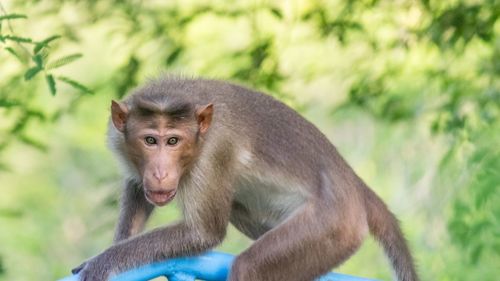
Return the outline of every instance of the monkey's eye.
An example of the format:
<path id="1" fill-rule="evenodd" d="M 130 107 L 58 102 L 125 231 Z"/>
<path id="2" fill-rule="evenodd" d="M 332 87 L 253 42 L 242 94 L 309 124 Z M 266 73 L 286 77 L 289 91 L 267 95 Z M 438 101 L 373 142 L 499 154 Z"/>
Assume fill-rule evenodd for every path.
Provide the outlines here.
<path id="1" fill-rule="evenodd" d="M 155 138 L 150 136 L 146 136 L 148 137 L 144 137 L 146 138 L 144 139 L 146 144 L 151 145 L 157 144 L 157 142 Z"/>
<path id="2" fill-rule="evenodd" d="M 178 142 L 178 138 L 176 137 L 172 137 L 167 140 L 167 144 L 172 146 L 177 144 Z"/>

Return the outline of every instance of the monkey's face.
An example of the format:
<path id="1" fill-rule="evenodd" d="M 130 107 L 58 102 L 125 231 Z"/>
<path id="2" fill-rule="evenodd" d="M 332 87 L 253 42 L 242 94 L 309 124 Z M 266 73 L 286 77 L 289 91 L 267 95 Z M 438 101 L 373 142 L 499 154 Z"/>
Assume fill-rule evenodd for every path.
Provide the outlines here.
<path id="1" fill-rule="evenodd" d="M 155 123 L 159 125 L 155 128 L 143 125 L 148 122 L 140 122 L 135 128 L 132 125 L 127 133 L 127 142 L 131 159 L 142 177 L 143 186 L 146 198 L 153 204 L 158 206 L 162 206 L 168 203 L 175 197 L 180 180 L 185 171 L 192 163 L 198 151 L 197 146 L 196 124 L 183 123 L 175 125 L 165 119 Z"/>
<path id="2" fill-rule="evenodd" d="M 124 152 L 131 163 L 136 169 L 141 177 L 146 198 L 153 204 L 160 206 L 167 204 L 175 197 L 179 183 L 182 177 L 197 157 L 201 145 L 199 140 L 207 131 L 211 123 L 214 105 L 196 106 L 194 115 L 189 106 L 184 105 L 170 106 L 165 109 L 162 104 L 158 104 L 147 102 L 141 106 L 137 100 L 136 109 L 131 111 L 126 104 L 112 101 L 111 110 L 111 117 L 114 127 L 123 134 L 125 141 Z"/>

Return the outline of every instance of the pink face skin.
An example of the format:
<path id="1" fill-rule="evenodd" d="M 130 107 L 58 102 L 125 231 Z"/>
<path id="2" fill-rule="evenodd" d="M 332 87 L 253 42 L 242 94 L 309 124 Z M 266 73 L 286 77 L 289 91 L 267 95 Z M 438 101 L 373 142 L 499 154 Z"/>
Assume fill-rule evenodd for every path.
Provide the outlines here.
<path id="1" fill-rule="evenodd" d="M 163 206 L 170 202 L 175 196 L 180 179 L 187 167 L 192 161 L 196 153 L 195 136 L 190 129 L 181 127 L 173 128 L 163 127 L 159 129 L 151 129 L 147 128 L 138 130 L 136 133 L 129 135 L 129 142 L 140 156 L 140 160 L 137 166 L 142 175 L 144 191 L 147 199 L 153 204 L 159 206 Z"/>

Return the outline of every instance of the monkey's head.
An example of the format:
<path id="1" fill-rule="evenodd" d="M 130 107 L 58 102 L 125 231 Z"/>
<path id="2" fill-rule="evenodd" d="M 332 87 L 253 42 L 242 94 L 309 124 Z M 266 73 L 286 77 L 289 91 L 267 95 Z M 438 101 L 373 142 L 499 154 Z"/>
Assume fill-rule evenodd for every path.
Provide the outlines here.
<path id="1" fill-rule="evenodd" d="M 146 198 L 154 205 L 163 206 L 170 202 L 175 196 L 181 178 L 197 157 L 201 144 L 200 138 L 206 134 L 211 123 L 213 112 L 213 105 L 196 106 L 190 103 L 182 102 L 165 104 L 146 100 L 133 99 L 131 103 L 126 104 L 121 102 L 112 101 L 111 108 L 111 119 L 114 126 L 125 138 L 124 148 L 127 158 L 137 170 L 141 178 Z"/>

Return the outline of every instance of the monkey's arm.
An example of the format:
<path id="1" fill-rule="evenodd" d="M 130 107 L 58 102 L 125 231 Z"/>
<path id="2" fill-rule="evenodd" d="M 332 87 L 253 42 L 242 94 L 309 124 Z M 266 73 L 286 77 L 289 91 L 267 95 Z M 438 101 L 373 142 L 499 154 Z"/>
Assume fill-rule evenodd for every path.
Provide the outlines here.
<path id="1" fill-rule="evenodd" d="M 145 196 L 143 191 L 137 182 L 133 180 L 128 180 L 125 185 L 122 195 L 120 205 L 121 205 L 121 209 L 118 223 L 116 228 L 114 240 L 115 243 L 130 237 L 136 235 L 142 231 L 146 222 L 154 208 L 154 206 L 146 200 Z"/>
<path id="2" fill-rule="evenodd" d="M 112 274 L 118 273 L 137 266 L 161 260 L 167 258 L 201 253 L 219 244 L 224 238 L 229 220 L 232 196 L 231 185 L 227 177 L 222 181 L 223 177 L 214 177 L 214 179 L 207 179 L 206 185 L 202 187 L 192 187 L 198 190 L 185 190 L 186 196 L 192 196 L 196 194 L 198 198 L 181 198 L 184 205 L 185 220 L 176 224 L 155 229 L 149 232 L 135 236 L 117 243 L 87 262 L 81 273 L 81 280 L 88 281 L 106 280 Z"/>
<path id="3" fill-rule="evenodd" d="M 81 273 L 81 281 L 92 281 L 107 280 L 110 274 L 114 274 L 142 265 L 162 260 L 166 258 L 187 255 L 197 254 L 207 250 L 220 243 L 226 233 L 208 233 L 198 229 L 194 229 L 188 226 L 184 221 L 177 224 L 160 228 L 154 230 L 117 243 L 99 255 L 87 262 Z"/>
<path id="4" fill-rule="evenodd" d="M 142 231 L 146 222 L 154 208 L 154 206 L 147 201 L 139 184 L 133 180 L 127 180 L 125 184 L 120 203 L 121 209 L 118 222 L 115 233 L 114 243 L 117 243 L 130 237 L 136 235 Z M 75 274 L 82 270 L 87 265 L 88 261 L 86 261 L 71 270 Z"/>

